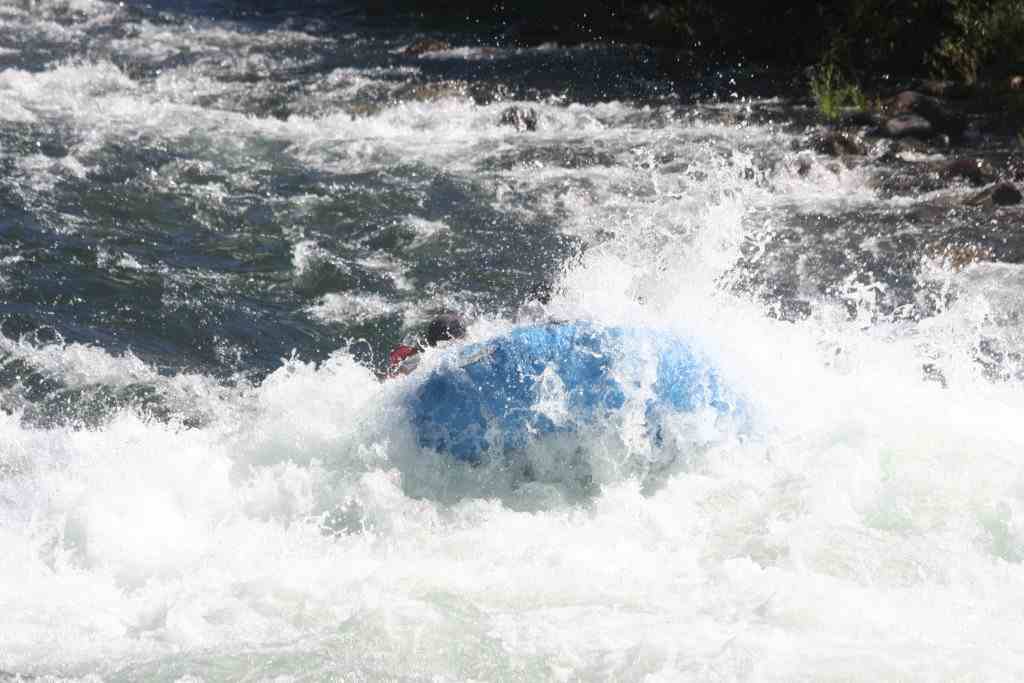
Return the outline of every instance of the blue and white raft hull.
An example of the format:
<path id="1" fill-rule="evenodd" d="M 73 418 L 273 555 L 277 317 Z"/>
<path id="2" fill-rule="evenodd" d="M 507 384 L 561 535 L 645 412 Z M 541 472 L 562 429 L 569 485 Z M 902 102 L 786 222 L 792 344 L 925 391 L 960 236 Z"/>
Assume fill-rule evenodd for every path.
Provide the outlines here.
<path id="1" fill-rule="evenodd" d="M 517 328 L 504 335 L 454 350 L 414 389 L 409 402 L 418 444 L 474 464 L 486 455 L 524 448 L 547 435 L 576 431 L 606 419 L 627 407 L 644 411 L 651 440 L 660 442 L 659 420 L 668 414 L 709 410 L 720 416 L 742 417 L 744 409 L 736 397 L 724 388 L 714 368 L 683 339 L 659 330 L 628 327 L 603 327 L 586 322 L 531 325 Z"/>

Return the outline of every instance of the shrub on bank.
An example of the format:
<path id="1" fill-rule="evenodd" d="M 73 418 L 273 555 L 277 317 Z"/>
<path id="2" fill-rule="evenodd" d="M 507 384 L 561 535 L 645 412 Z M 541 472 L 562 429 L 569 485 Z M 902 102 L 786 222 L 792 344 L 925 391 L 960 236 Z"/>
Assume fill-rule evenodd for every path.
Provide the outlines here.
<path id="1" fill-rule="evenodd" d="M 553 4 L 545 0 L 433 0 L 398 0 L 426 18 L 452 17 L 473 22 L 486 18 L 506 30 L 505 37 L 514 42 L 528 43 L 533 41 L 582 42 L 599 38 L 661 45 L 674 44 L 708 61 L 742 59 L 764 63 L 800 65 L 815 63 L 827 51 L 845 71 L 854 74 L 880 70 L 974 81 L 982 69 L 1010 67 L 1024 62 L 1024 0 L 850 0 L 844 3 L 819 0 L 794 0 L 786 3 L 751 0 L 566 0 Z"/>
<path id="2" fill-rule="evenodd" d="M 852 107 L 858 109 L 864 109 L 867 104 L 867 99 L 857 84 L 848 82 L 835 62 L 827 58 L 815 69 L 810 81 L 811 92 L 819 110 L 827 119 L 832 120 L 838 119 L 844 107 Z"/>
<path id="3" fill-rule="evenodd" d="M 698 39 L 715 49 L 753 59 L 809 64 L 827 51 L 836 63 L 852 73 L 879 70 L 922 74 L 973 82 L 981 70 L 994 68 L 1004 70 L 1024 63 L 1024 0 L 854 0 L 845 3 L 808 0 L 789 3 L 744 2 L 729 0 L 711 3 L 704 0 L 671 0 L 666 15 L 676 24 L 678 35 Z"/>

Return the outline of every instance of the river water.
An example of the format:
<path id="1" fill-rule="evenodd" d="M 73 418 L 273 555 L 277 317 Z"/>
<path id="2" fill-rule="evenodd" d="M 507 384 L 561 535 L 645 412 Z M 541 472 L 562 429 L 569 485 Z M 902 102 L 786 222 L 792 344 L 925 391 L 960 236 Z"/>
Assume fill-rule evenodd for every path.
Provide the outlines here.
<path id="1" fill-rule="evenodd" d="M 465 34 L 424 33 L 399 13 L 311 2 L 302 11 L 253 3 L 27 0 L 0 7 L 0 679 L 177 680 L 1006 680 L 1024 678 L 1024 428 L 1021 210 L 963 207 L 970 187 L 937 181 L 932 153 L 839 162 L 807 148 L 809 111 L 786 80 L 744 64 L 668 76 L 650 51 L 605 46 L 492 48 Z M 386 352 L 444 308 L 463 313 L 473 339 L 485 339 L 529 316 L 657 328 L 691 338 L 747 400 L 751 424 L 737 428 L 679 415 L 669 453 L 653 454 L 628 414 L 566 444 L 536 444 L 534 477 L 500 464 L 464 466 L 418 448 L 403 406 L 417 379 L 377 380 Z M 500 124 L 510 105 L 536 112 L 536 131 Z M 974 135 L 973 145 L 997 157 L 1011 153 L 1010 143 Z M 447 39 L 452 46 L 416 55 L 402 50 L 422 38 Z M 539 282 L 554 287 L 547 307 L 522 306 Z"/>

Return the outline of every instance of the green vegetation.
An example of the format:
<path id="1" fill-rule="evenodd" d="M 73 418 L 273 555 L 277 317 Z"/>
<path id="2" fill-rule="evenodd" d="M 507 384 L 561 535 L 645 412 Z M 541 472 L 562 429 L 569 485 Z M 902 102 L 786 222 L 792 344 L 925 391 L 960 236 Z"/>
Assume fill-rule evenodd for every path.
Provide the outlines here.
<path id="1" fill-rule="evenodd" d="M 1024 0 L 994 0 L 990 2 L 979 2 L 975 0 L 947 0 L 949 25 L 936 39 L 934 45 L 928 53 L 926 61 L 933 72 L 971 82 L 977 78 L 980 69 L 987 66 L 1005 69 L 1024 59 Z"/>
<path id="2" fill-rule="evenodd" d="M 858 109 L 864 109 L 867 105 L 867 99 L 857 84 L 847 82 L 837 64 L 830 58 L 826 58 L 816 68 L 810 83 L 811 91 L 819 110 L 827 119 L 832 120 L 838 119 L 843 107 L 854 107 Z"/>
<path id="3" fill-rule="evenodd" d="M 700 39 L 703 46 L 729 54 L 745 55 L 748 59 L 790 63 L 813 63 L 818 55 L 828 52 L 828 61 L 847 74 L 876 74 L 880 72 L 922 75 L 973 82 L 983 70 L 1002 70 L 1020 66 L 1024 59 L 1024 0 L 853 0 L 845 3 L 799 0 L 784 5 L 727 0 L 711 3 L 701 0 L 668 0 L 668 17 L 675 22 L 678 35 Z"/>
<path id="4" fill-rule="evenodd" d="M 1024 69 L 1024 0 L 850 0 L 846 3 L 821 0 L 793 0 L 787 3 L 740 0 L 651 0 L 641 3 L 629 0 L 566 0 L 553 4 L 545 0 L 521 0 L 515 3 L 488 0 L 394 0 L 408 6 L 425 19 L 452 17 L 476 23 L 482 20 L 495 27 L 500 39 L 523 44 L 550 41 L 576 43 L 601 39 L 675 47 L 702 62 L 743 61 L 781 66 L 813 64 L 826 52 L 836 66 L 854 82 L 864 82 L 887 75 L 930 76 L 970 82 L 994 72 Z"/>

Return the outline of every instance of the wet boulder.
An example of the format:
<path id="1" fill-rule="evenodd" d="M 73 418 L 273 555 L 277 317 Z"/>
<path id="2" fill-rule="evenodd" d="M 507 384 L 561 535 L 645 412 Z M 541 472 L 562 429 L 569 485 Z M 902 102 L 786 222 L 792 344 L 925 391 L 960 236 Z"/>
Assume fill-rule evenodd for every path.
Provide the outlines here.
<path id="1" fill-rule="evenodd" d="M 447 41 L 432 39 L 420 39 L 407 46 L 400 51 L 400 54 L 407 56 L 420 56 L 427 53 L 440 51 L 450 49 L 451 45 Z"/>
<path id="2" fill-rule="evenodd" d="M 890 109 L 897 114 L 911 114 L 924 118 L 929 122 L 936 133 L 945 133 L 954 138 L 961 136 L 966 128 L 966 120 L 962 115 L 950 109 L 943 100 L 914 91 L 903 91 L 896 95 L 889 103 Z"/>
<path id="3" fill-rule="evenodd" d="M 931 153 L 933 150 L 929 144 L 919 139 L 911 137 L 895 141 L 894 148 L 898 154 L 905 155 L 923 155 Z"/>
<path id="4" fill-rule="evenodd" d="M 930 137 L 936 132 L 930 121 L 923 117 L 915 114 L 901 114 L 886 119 L 879 128 L 879 132 L 886 137 L 899 138 L 907 137 L 924 138 Z"/>
<path id="5" fill-rule="evenodd" d="M 802 155 L 797 158 L 793 164 L 787 164 L 788 168 L 799 177 L 808 177 L 815 171 L 826 171 L 838 176 L 842 173 L 843 167 L 840 163 L 834 162 L 829 162 L 817 163 L 809 156 Z"/>
<path id="6" fill-rule="evenodd" d="M 993 206 L 1007 206 L 1020 204 L 1022 200 L 1022 194 L 1013 183 L 1006 182 L 1000 182 L 968 198 L 964 203 L 970 206 L 992 207 Z"/>
<path id="7" fill-rule="evenodd" d="M 990 163 L 983 159 L 964 158 L 950 162 L 941 169 L 940 174 L 944 179 L 960 179 L 964 180 L 978 187 L 996 181 L 996 172 Z"/>
<path id="8" fill-rule="evenodd" d="M 956 242 L 945 244 L 932 244 L 927 246 L 925 252 L 929 257 L 939 260 L 947 269 L 958 271 L 977 263 L 995 260 L 995 254 L 991 246 L 970 242 Z"/>
<path id="9" fill-rule="evenodd" d="M 991 193 L 992 200 L 995 205 L 1003 206 L 1016 205 L 1021 203 L 1022 199 L 1022 193 L 1018 190 L 1016 186 L 1007 182 L 997 184 L 992 190 Z"/>
<path id="10" fill-rule="evenodd" d="M 897 160 L 899 151 L 898 147 L 894 141 L 886 139 L 882 139 L 873 143 L 869 153 L 873 157 L 879 161 L 889 163 Z"/>
<path id="11" fill-rule="evenodd" d="M 512 106 L 505 109 L 501 114 L 499 121 L 499 125 L 507 126 L 515 128 L 518 132 L 536 131 L 539 119 L 537 111 L 531 107 L 526 107 Z"/>
<path id="12" fill-rule="evenodd" d="M 863 156 L 868 152 L 865 144 L 855 136 L 845 132 L 831 131 L 817 137 L 814 141 L 814 149 L 818 153 L 834 157 L 838 156 L 851 155 Z"/>

